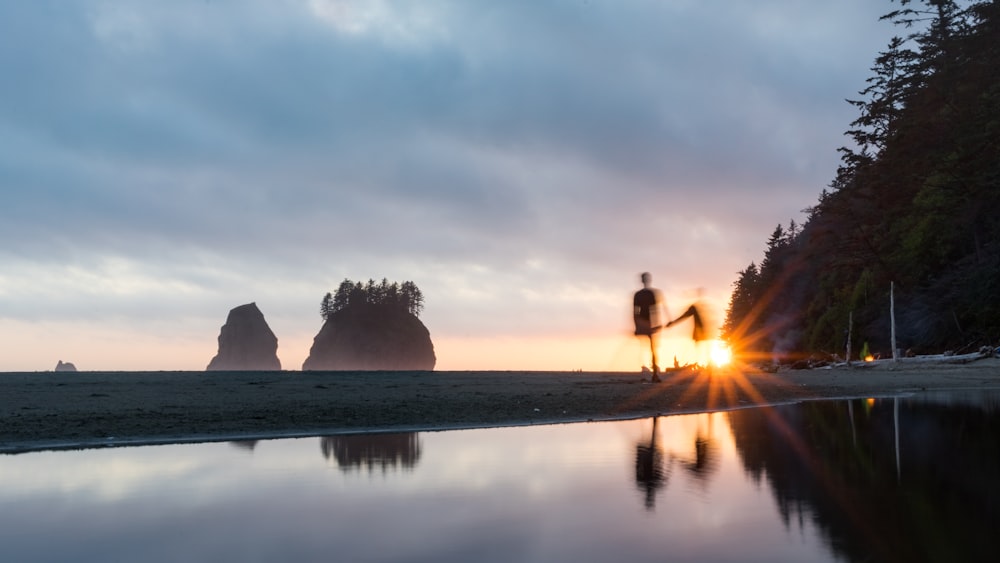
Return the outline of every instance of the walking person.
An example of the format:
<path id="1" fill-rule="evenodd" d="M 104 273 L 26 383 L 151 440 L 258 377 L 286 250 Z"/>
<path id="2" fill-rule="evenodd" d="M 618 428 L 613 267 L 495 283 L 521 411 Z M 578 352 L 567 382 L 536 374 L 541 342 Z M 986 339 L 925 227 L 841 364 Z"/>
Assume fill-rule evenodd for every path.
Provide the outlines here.
<path id="1" fill-rule="evenodd" d="M 711 363 L 710 336 L 707 327 L 708 321 L 705 316 L 706 307 L 703 301 L 703 289 L 698 287 L 696 301 L 686 309 L 684 313 L 677 318 L 665 324 L 668 329 L 690 317 L 693 323 L 691 339 L 694 341 L 698 367 L 711 373 Z"/>
<path id="2" fill-rule="evenodd" d="M 650 345 L 652 364 L 652 382 L 660 382 L 659 367 L 656 352 L 656 333 L 662 328 L 663 320 L 667 317 L 665 313 L 665 305 L 659 291 L 651 286 L 652 278 L 650 273 L 644 272 L 640 277 L 643 287 L 634 294 L 633 303 L 633 313 L 635 328 L 635 335 L 648 337 Z"/>

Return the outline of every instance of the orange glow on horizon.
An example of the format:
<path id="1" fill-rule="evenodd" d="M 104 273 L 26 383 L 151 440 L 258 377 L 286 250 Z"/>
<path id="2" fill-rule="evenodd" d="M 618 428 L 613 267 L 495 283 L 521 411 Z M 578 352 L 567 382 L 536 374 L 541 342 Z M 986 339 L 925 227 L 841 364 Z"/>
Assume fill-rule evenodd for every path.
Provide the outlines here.
<path id="1" fill-rule="evenodd" d="M 110 324 L 98 327 L 83 323 L 29 323 L 0 319 L 0 330 L 10 335 L 10 348 L 23 351 L 23 358 L 6 358 L 0 371 L 46 371 L 54 368 L 58 360 L 74 363 L 82 371 L 203 371 L 217 351 L 218 326 L 186 328 L 175 335 L 139 332 L 122 325 Z M 642 366 L 650 367 L 649 342 L 620 330 L 602 334 L 548 334 L 493 336 L 431 335 L 437 360 L 435 369 L 439 371 L 573 371 L 640 373 Z M 280 322 L 271 324 L 280 336 L 277 354 L 283 370 L 299 371 L 313 344 L 313 333 L 281 326 Z M 664 369 L 673 367 L 675 357 L 680 366 L 698 363 L 699 351 L 690 337 L 679 334 L 662 334 L 657 341 L 659 362 Z M 708 352 L 708 342 L 703 342 L 701 353 Z"/>
<path id="2" fill-rule="evenodd" d="M 640 373 L 642 366 L 651 367 L 648 341 L 631 335 L 615 334 L 611 335 L 564 335 L 488 337 L 435 337 L 434 343 L 437 360 L 436 371 L 475 371 L 479 370 L 625 372 Z M 657 340 L 658 363 L 664 370 L 673 366 L 675 358 L 680 365 L 696 364 L 698 351 L 691 338 L 666 336 Z"/>

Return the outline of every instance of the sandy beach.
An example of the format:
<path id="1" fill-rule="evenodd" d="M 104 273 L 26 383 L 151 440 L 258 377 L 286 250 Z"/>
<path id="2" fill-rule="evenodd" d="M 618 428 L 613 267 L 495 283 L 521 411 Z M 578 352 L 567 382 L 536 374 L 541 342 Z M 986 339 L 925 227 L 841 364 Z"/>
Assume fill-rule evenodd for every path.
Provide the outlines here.
<path id="1" fill-rule="evenodd" d="M 42 449 L 315 435 L 368 431 L 423 431 L 460 428 L 619 419 L 727 409 L 811 399 L 894 395 L 938 390 L 1000 388 L 1000 359 L 990 358 L 959 364 L 939 362 L 879 362 L 873 365 L 766 373 L 742 367 L 717 370 L 711 374 L 683 370 L 666 374 L 662 383 L 651 383 L 639 373 L 535 372 L 48 372 L 0 374 L 0 452 L 12 453 Z"/>

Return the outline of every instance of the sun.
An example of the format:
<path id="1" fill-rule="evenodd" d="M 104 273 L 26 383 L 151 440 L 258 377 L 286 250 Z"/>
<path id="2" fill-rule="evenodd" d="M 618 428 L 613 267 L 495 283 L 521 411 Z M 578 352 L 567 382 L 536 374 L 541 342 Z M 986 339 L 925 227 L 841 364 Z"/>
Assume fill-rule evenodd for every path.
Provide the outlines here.
<path id="1" fill-rule="evenodd" d="M 723 340 L 713 340 L 710 344 L 710 349 L 709 351 L 711 363 L 716 366 L 724 366 L 728 364 L 732 361 L 732 352 L 728 345 Z"/>

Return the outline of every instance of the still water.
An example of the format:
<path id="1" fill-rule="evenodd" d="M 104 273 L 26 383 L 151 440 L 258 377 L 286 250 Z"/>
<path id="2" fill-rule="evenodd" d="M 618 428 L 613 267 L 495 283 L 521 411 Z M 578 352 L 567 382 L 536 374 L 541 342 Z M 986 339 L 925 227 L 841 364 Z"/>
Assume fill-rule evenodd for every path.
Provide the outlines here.
<path id="1" fill-rule="evenodd" d="M 986 561 L 1000 558 L 1000 392 L 976 392 L 894 398 L 817 402 L 707 414 L 681 415 L 629 421 L 400 434 L 379 434 L 30 453 L 0 456 L 0 561 L 346 561 L 507 562 L 732 561 Z"/>

